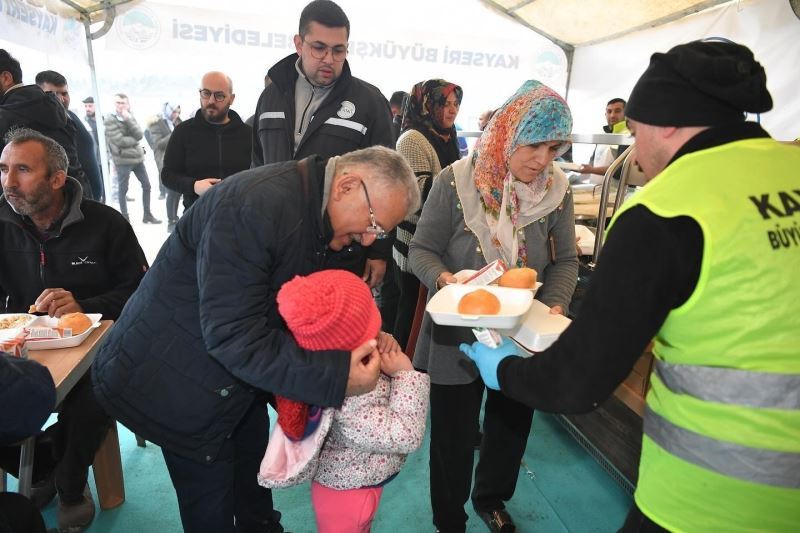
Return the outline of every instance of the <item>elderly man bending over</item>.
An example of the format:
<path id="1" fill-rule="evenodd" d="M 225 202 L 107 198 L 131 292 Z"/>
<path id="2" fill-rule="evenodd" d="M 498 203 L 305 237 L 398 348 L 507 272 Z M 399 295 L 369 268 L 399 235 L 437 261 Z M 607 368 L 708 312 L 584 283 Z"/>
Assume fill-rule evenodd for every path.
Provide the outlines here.
<path id="1" fill-rule="evenodd" d="M 93 375 L 97 396 L 110 413 L 139 434 L 161 446 L 178 498 L 183 526 L 186 532 L 282 531 L 279 512 L 273 510 L 271 492 L 257 485 L 256 476 L 268 437 L 267 396 L 271 392 L 319 406 L 340 406 L 345 396 L 365 393 L 374 387 L 381 367 L 374 339 L 350 353 L 335 351 L 314 353 L 298 348 L 278 313 L 275 297 L 280 287 L 295 276 L 325 269 L 341 250 L 356 241 L 368 247 L 419 207 L 419 193 L 414 175 L 402 157 L 385 147 L 372 147 L 324 160 L 316 156 L 254 168 L 234 175 L 208 190 L 179 222 L 98 355 Z"/>

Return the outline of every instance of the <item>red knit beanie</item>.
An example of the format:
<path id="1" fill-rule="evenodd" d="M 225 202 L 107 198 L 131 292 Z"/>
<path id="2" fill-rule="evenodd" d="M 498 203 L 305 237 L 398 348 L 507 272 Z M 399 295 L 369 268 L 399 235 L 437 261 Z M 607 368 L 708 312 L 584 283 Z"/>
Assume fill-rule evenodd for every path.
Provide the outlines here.
<path id="1" fill-rule="evenodd" d="M 286 322 L 298 345 L 308 350 L 336 350 L 351 351 L 377 336 L 381 325 L 381 317 L 370 290 L 366 283 L 353 273 L 342 270 L 324 270 L 305 277 L 298 276 L 283 285 L 277 295 L 278 310 Z"/>
<path id="2" fill-rule="evenodd" d="M 344 270 L 324 270 L 305 277 L 298 276 L 283 285 L 277 295 L 278 309 L 299 346 L 312 351 L 328 350 L 351 351 L 368 341 L 376 338 L 381 326 L 381 317 L 370 290 L 366 283 L 356 275 Z M 276 395 L 276 410 L 278 414 L 278 422 L 288 438 L 296 440 L 303 439 L 309 411 L 308 405 Z"/>

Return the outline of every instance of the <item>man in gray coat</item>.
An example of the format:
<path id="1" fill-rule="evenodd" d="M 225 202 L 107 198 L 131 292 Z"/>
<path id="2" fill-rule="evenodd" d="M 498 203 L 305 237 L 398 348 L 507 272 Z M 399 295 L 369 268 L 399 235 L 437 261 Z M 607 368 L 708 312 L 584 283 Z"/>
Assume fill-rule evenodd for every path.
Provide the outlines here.
<path id="1" fill-rule="evenodd" d="M 117 177 L 119 186 L 118 193 L 121 214 L 128 220 L 127 201 L 127 195 L 130 173 L 133 172 L 142 185 L 143 193 L 143 223 L 161 224 L 161 220 L 156 219 L 150 211 L 150 196 L 151 188 L 148 175 L 144 163 L 144 151 L 139 143 L 143 136 L 142 130 L 135 118 L 130 112 L 130 106 L 128 96 L 122 93 L 116 93 L 114 99 L 115 113 L 105 117 L 104 122 L 106 139 L 110 153 L 117 171 Z"/>

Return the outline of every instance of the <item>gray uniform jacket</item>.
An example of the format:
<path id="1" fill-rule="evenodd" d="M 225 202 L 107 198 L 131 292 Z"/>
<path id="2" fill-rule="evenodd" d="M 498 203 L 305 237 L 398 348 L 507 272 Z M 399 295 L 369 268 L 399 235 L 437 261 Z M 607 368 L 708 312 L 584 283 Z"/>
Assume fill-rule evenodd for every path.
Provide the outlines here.
<path id="1" fill-rule="evenodd" d="M 487 264 L 477 237 L 466 225 L 455 183 L 454 169 L 450 165 L 435 178 L 409 248 L 409 260 L 412 271 L 428 289 L 429 298 L 436 292 L 436 279 L 444 271 L 455 273 L 464 269 L 479 269 Z M 561 305 L 566 312 L 577 282 L 578 266 L 575 243 L 573 200 L 571 190 L 567 187 L 563 201 L 555 210 L 524 228 L 528 251 L 527 264 L 538 272 L 538 281 L 544 283 L 535 297 L 548 306 Z M 424 317 L 415 350 L 414 366 L 428 371 L 434 384 L 453 385 L 471 383 L 480 376 L 473 362 L 457 348 L 461 342 L 472 343 L 476 339 L 469 328 L 434 325 L 427 312 Z"/>

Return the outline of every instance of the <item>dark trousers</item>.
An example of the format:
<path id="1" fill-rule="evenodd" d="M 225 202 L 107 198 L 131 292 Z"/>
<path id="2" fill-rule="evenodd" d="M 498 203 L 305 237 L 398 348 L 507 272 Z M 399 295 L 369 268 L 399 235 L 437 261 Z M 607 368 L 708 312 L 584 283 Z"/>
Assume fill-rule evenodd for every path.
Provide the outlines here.
<path id="1" fill-rule="evenodd" d="M 40 512 L 30 500 L 19 494 L 2 492 L 0 495 L 0 533 L 46 533 L 45 525 Z"/>
<path id="2" fill-rule="evenodd" d="M 627 516 L 624 524 L 618 533 L 667 533 L 668 530 L 660 526 L 644 515 L 634 502 Z"/>
<path id="3" fill-rule="evenodd" d="M 43 435 L 37 437 L 34 455 L 34 465 L 33 482 L 38 481 L 47 476 L 54 469 L 55 481 L 61 501 L 67 504 L 75 504 L 81 502 L 84 488 L 87 482 L 89 468 L 94 461 L 94 456 L 106 435 L 112 421 L 95 399 L 88 371 L 77 383 L 62 402 L 57 422 L 46 429 Z M 1 461 L 0 467 L 16 476 L 18 472 L 19 460 L 19 447 L 5 448 Z"/>
<path id="4" fill-rule="evenodd" d="M 172 190 L 167 187 L 166 207 L 168 222 L 177 222 L 178 218 L 178 211 L 181 195 L 181 193 Z"/>
<path id="5" fill-rule="evenodd" d="M 141 184 L 143 191 L 142 197 L 144 214 L 150 214 L 150 197 L 151 187 L 146 169 L 144 163 L 141 162 L 133 165 L 122 164 L 116 166 L 118 185 L 119 183 L 118 194 L 121 213 L 127 216 L 127 194 L 129 186 L 129 179 L 132 171 Z"/>
<path id="6" fill-rule="evenodd" d="M 396 316 L 394 326 L 394 331 L 393 335 L 403 349 L 405 350 L 411 330 L 419 294 L 419 289 L 420 283 L 417 277 L 410 273 L 401 271 L 395 264 L 395 280 L 399 290 Z"/>
<path id="7" fill-rule="evenodd" d="M 282 531 L 279 524 L 280 514 L 274 511 L 271 491 L 257 484 L 257 474 L 268 442 L 269 420 L 265 401 L 253 403 L 239 425 L 225 442 L 214 462 L 202 463 L 178 455 L 164 448 L 162 450 L 171 479 L 176 491 L 182 523 L 185 533 L 240 533 Z"/>
<path id="8" fill-rule="evenodd" d="M 433 521 L 436 527 L 444 532 L 465 531 L 467 515 L 463 507 L 470 495 L 474 454 L 475 427 L 479 418 L 484 388 L 482 379 L 466 385 L 431 385 L 430 401 L 431 424 L 430 461 L 430 484 Z M 478 512 L 505 508 L 504 502 L 513 496 L 533 417 L 532 409 L 508 398 L 498 391 L 487 390 L 484 412 L 483 435 L 471 498 L 474 507 Z"/>

